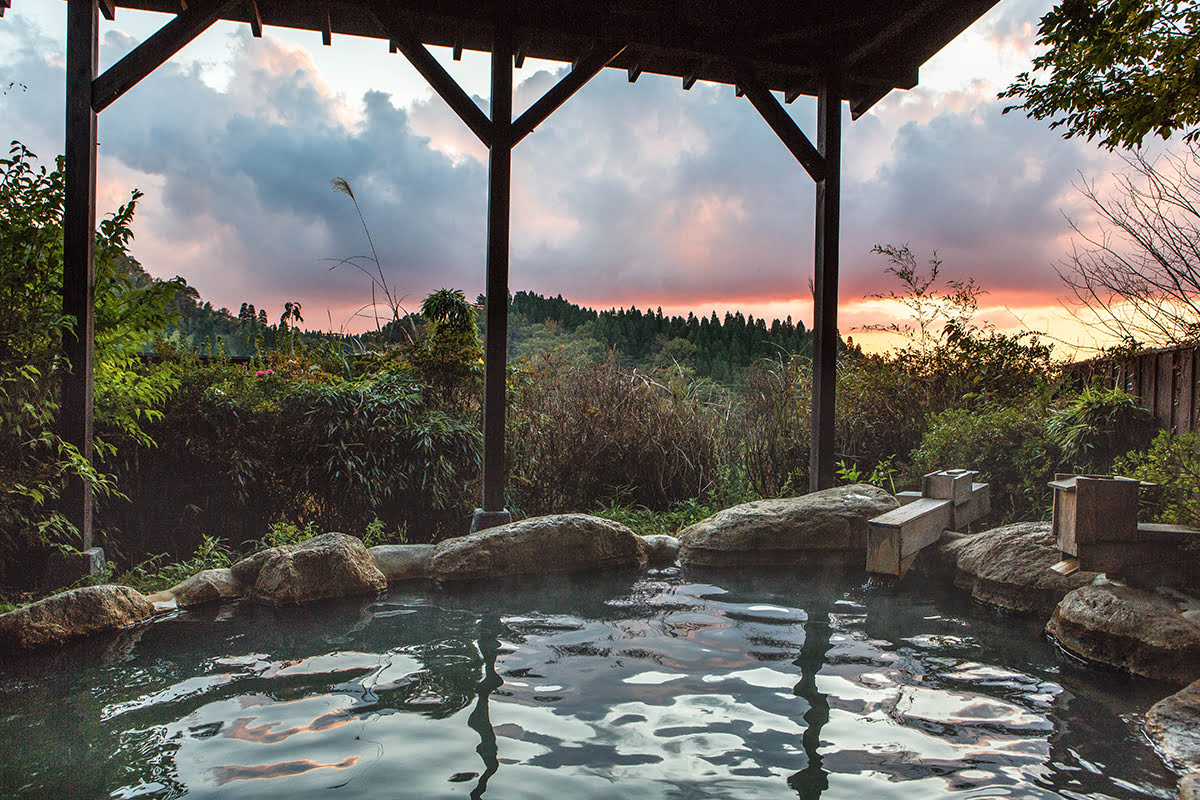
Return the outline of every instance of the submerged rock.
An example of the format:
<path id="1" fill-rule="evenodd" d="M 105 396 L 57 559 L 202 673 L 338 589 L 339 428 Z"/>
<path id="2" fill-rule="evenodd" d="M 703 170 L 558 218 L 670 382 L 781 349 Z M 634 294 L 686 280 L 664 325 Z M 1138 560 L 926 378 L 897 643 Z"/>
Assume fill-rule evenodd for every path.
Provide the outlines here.
<path id="1" fill-rule="evenodd" d="M 255 599 L 278 604 L 293 604 L 328 598 L 374 593 L 386 587 L 387 580 L 377 567 L 360 539 L 339 533 L 328 533 L 297 544 L 270 549 L 255 556 L 261 556 L 251 592 Z M 243 575 L 250 571 L 243 567 Z M 238 574 L 235 564 L 234 575 Z"/>
<path id="2" fill-rule="evenodd" d="M 613 521 L 583 514 L 565 514 L 530 518 L 443 541 L 436 546 L 431 565 L 431 575 L 441 581 L 457 581 L 513 575 L 594 571 L 639 567 L 644 560 L 643 547 L 638 537 L 628 527 Z"/>
<path id="3" fill-rule="evenodd" d="M 435 546 L 427 544 L 416 545 L 381 545 L 370 548 L 369 553 L 374 563 L 389 582 L 429 578 L 430 568 Z"/>
<path id="4" fill-rule="evenodd" d="M 1068 592 L 1092 582 L 1097 573 L 1079 571 L 1069 576 L 1063 576 L 1049 569 L 1062 558 L 1049 521 L 1008 525 L 972 535 L 948 538 L 937 548 L 955 564 L 954 584 L 970 592 L 976 600 L 1005 609 L 1020 612 L 1049 612 Z"/>
<path id="5" fill-rule="evenodd" d="M 898 507 L 897 499 L 881 488 L 863 484 L 821 490 L 800 497 L 754 501 L 726 509 L 681 531 L 678 537 L 681 543 L 680 562 L 686 565 L 727 567 L 742 566 L 779 566 L 798 565 L 815 561 L 865 559 L 868 539 L 868 520 Z"/>
<path id="6" fill-rule="evenodd" d="M 165 591 L 181 607 L 196 606 L 220 600 L 241 597 L 246 593 L 242 585 L 235 577 L 231 568 L 223 569 L 207 569 L 193 575 L 184 581 Z M 153 596 L 149 599 L 158 600 L 158 596 Z"/>
<path id="7" fill-rule="evenodd" d="M 1147 733 L 1158 749 L 1169 761 L 1192 772 L 1200 771 L 1200 679 L 1180 691 L 1156 703 L 1147 713 L 1145 725 Z"/>
<path id="8" fill-rule="evenodd" d="M 129 587 L 114 585 L 101 585 L 78 588 L 57 594 L 0 616 L 0 651 L 30 648 L 62 642 L 75 637 L 117 629 L 148 618 L 154 611 L 154 606 L 148 599 Z"/>
<path id="9" fill-rule="evenodd" d="M 676 562 L 680 547 L 680 543 L 677 538 L 662 534 L 640 536 L 644 547 L 648 566 L 652 568 L 664 568 L 673 566 Z"/>
<path id="10" fill-rule="evenodd" d="M 1069 592 L 1056 607 L 1046 629 L 1064 649 L 1085 659 L 1120 668 L 1146 677 L 1184 684 L 1200 678 L 1200 625 L 1184 617 L 1177 602 L 1154 592 L 1113 583 L 1087 585 Z"/>

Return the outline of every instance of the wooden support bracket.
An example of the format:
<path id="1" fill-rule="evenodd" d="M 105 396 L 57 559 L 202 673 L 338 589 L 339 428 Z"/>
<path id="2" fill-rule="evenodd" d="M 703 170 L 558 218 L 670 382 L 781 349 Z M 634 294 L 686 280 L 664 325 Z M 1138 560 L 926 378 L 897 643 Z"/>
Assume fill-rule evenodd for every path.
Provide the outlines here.
<path id="1" fill-rule="evenodd" d="M 380 26 L 395 47 L 402 52 L 417 70 L 476 136 L 489 148 L 494 144 L 494 132 L 492 122 L 450 75 L 400 17 L 391 3 L 378 0 L 371 5 L 371 10 Z"/>
<path id="2" fill-rule="evenodd" d="M 596 48 L 580 60 L 575 68 L 527 109 L 512 125 L 510 145 L 518 143 L 609 63 L 622 53 L 625 46 L 610 46 Z"/>
<path id="3" fill-rule="evenodd" d="M 106 20 L 111 21 L 115 20 L 116 9 L 115 4 L 115 0 L 99 0 L 99 10 Z"/>
<path id="4" fill-rule="evenodd" d="M 240 0 L 211 0 L 207 2 L 196 2 L 187 10 L 182 12 L 92 81 L 92 109 L 99 113 L 211 26 L 231 6 Z"/>
<path id="5" fill-rule="evenodd" d="M 250 0 L 250 25 L 253 38 L 261 38 L 263 33 L 263 26 L 260 11 L 256 0 Z"/>
<path id="6" fill-rule="evenodd" d="M 627 72 L 628 76 L 628 83 L 635 83 L 642 73 L 642 67 L 638 64 L 629 67 Z"/>
<path id="7" fill-rule="evenodd" d="M 325 46 L 331 46 L 332 42 L 332 28 L 331 13 L 330 9 L 326 7 L 323 15 L 322 24 L 322 44 Z"/>

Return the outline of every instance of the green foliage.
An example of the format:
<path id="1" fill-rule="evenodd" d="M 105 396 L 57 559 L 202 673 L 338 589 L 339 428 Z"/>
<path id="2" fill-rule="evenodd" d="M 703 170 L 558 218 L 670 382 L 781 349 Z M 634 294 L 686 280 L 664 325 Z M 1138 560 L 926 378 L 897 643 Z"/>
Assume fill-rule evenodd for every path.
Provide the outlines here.
<path id="1" fill-rule="evenodd" d="M 620 504 L 618 498 L 593 511 L 595 515 L 622 523 L 641 535 L 675 535 L 684 528 L 703 520 L 726 508 L 761 498 L 749 492 L 732 493 L 722 492 L 709 494 L 681 501 L 665 511 L 654 511 L 641 506 Z"/>
<path id="2" fill-rule="evenodd" d="M 993 518 L 1010 521 L 1045 518 L 1049 508 L 1050 493 L 1047 483 L 1052 480 L 1060 458 L 1046 432 L 1046 411 L 1035 404 L 1024 407 L 1008 407 L 997 405 L 947 410 L 932 416 L 919 446 L 912 454 L 911 480 L 929 472 L 950 468 L 979 470 L 981 480 L 990 484 Z"/>
<path id="3" fill-rule="evenodd" d="M 310 521 L 301 526 L 295 523 L 280 519 L 271 524 L 265 536 L 260 540 L 261 549 L 292 545 L 311 539 L 321 533 L 315 523 Z"/>
<path id="4" fill-rule="evenodd" d="M 141 592 L 148 594 L 175 586 L 198 572 L 208 569 L 227 568 L 240 558 L 239 554 L 228 547 L 220 538 L 204 535 L 196 549 L 188 559 L 171 562 L 166 554 L 156 555 L 135 565 L 125 572 L 112 576 L 105 576 L 105 581 L 129 586 Z"/>
<path id="5" fill-rule="evenodd" d="M 1068 397 L 1062 407 L 1051 411 L 1047 427 L 1048 434 L 1075 472 L 1108 473 L 1114 459 L 1121 454 L 1145 444 L 1151 433 L 1152 413 L 1142 406 L 1138 397 L 1131 395 L 1119 388 L 1107 388 L 1093 384 Z"/>
<path id="6" fill-rule="evenodd" d="M 835 473 L 842 482 L 849 485 L 864 483 L 888 490 L 893 494 L 897 493 L 895 479 L 899 472 L 893 464 L 894 455 L 875 464 L 869 473 L 863 472 L 857 464 L 843 460 L 838 461 Z"/>
<path id="7" fill-rule="evenodd" d="M 1200 527 L 1200 435 L 1193 433 L 1180 435 L 1165 430 L 1159 432 L 1149 447 L 1144 451 L 1131 452 L 1118 459 L 1114 466 L 1114 473 L 1156 484 L 1142 492 L 1143 517 L 1156 522 Z"/>
<path id="8" fill-rule="evenodd" d="M 0 561 L 6 569 L 26 567 L 31 545 L 70 546 L 78 534 L 56 508 L 61 489 L 68 479 L 90 479 L 99 497 L 113 496 L 116 485 L 55 432 L 62 375 L 66 366 L 59 347 L 63 337 L 73 335 L 75 320 L 62 314 L 62 224 L 64 189 L 61 160 L 53 171 L 37 164 L 35 155 L 15 141 L 7 159 L 0 159 L 0 309 L 0 444 Z M 167 322 L 166 304 L 175 289 L 169 284 L 137 281 L 126 249 L 132 237 L 132 220 L 140 192 L 133 191 L 130 201 L 100 222 L 95 244 L 95 385 L 97 452 L 102 458 L 112 456 L 116 444 L 126 440 L 145 446 L 152 444 L 142 426 L 159 418 L 159 407 L 175 386 L 172 372 L 136 364 L 136 354 Z"/>
<path id="9" fill-rule="evenodd" d="M 1085 136 L 1090 140 L 1098 137 L 1103 148 L 1138 148 L 1148 134 L 1166 139 L 1176 131 L 1185 131 L 1188 142 L 1200 136 L 1200 6 L 1190 0 L 1064 0 L 1041 18 L 1037 45 L 1047 49 L 1033 60 L 1034 74 L 1024 72 L 999 96 L 1021 101 L 1004 111 L 1024 110 L 1030 118 L 1051 120 L 1051 128 L 1063 128 L 1065 137 Z"/>
<path id="10" fill-rule="evenodd" d="M 469 397 L 478 391 L 483 369 L 483 350 L 480 343 L 474 308 L 467 302 L 461 290 L 440 289 L 430 294 L 423 303 L 421 311 L 428 323 L 425 334 L 411 345 L 408 352 L 409 359 L 419 376 L 441 393 L 444 399 L 465 406 L 469 401 Z"/>

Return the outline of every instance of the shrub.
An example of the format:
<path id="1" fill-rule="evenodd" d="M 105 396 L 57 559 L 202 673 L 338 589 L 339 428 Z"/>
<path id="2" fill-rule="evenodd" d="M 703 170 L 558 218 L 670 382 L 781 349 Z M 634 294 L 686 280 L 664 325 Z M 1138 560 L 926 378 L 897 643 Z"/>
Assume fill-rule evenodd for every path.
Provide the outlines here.
<path id="1" fill-rule="evenodd" d="M 1097 385 L 1090 385 L 1067 397 L 1063 407 L 1051 411 L 1048 423 L 1048 432 L 1051 438 L 1062 451 L 1065 461 L 1073 465 L 1073 469 L 1080 472 L 1108 473 L 1114 461 L 1120 454 L 1145 446 L 1152 430 L 1152 413 L 1141 405 L 1139 398 L 1118 388 L 1107 388 Z"/>
<path id="2" fill-rule="evenodd" d="M 117 489 L 109 476 L 102 474 L 72 445 L 56 435 L 61 379 L 66 366 L 59 347 L 63 337 L 73 335 L 75 320 L 62 314 L 61 296 L 63 275 L 62 230 L 64 183 L 61 158 L 53 171 L 36 164 L 37 156 L 15 141 L 7 159 L 0 159 L 0 340 L 0 583 L 14 577 L 27 579 L 44 546 L 68 547 L 78 544 L 78 533 L 56 507 L 66 480 L 89 479 L 101 500 Z M 132 220 L 140 192 L 133 191 L 129 202 L 100 222 L 95 245 L 95 408 L 98 458 L 112 457 L 115 444 L 131 441 L 151 445 L 142 427 L 157 417 L 159 407 L 175 385 L 170 371 L 135 364 L 136 352 L 167 323 L 166 304 L 175 290 L 175 283 L 138 283 L 130 278 L 132 262 L 126 248 L 132 236 Z"/>
<path id="3" fill-rule="evenodd" d="M 988 405 L 971 409 L 951 409 L 932 416 L 920 445 L 912 454 L 912 478 L 931 471 L 953 468 L 979 470 L 981 480 L 990 483 L 992 518 L 1007 521 L 1046 518 L 1051 495 L 1047 483 L 1053 478 L 1059 455 L 1047 436 L 1045 411 L 1035 403 L 1025 408 Z"/>
<path id="4" fill-rule="evenodd" d="M 519 510 L 530 514 L 586 510 L 613 502 L 628 503 L 661 512 L 680 501 L 700 495 L 714 485 L 720 463 L 720 423 L 724 407 L 708 394 L 709 384 L 680 381 L 670 371 L 653 375 L 619 367 L 613 362 L 568 366 L 548 356 L 535 365 L 525 364 L 518 372 L 508 438 L 512 502 Z"/>
<path id="5" fill-rule="evenodd" d="M 1200 527 L 1200 437 L 1195 433 L 1179 434 L 1166 430 L 1159 432 L 1146 451 L 1133 451 L 1117 459 L 1113 469 L 1118 474 L 1156 484 L 1142 492 L 1142 505 L 1151 521 Z"/>
<path id="6" fill-rule="evenodd" d="M 753 493 L 767 497 L 806 492 L 808 483 L 812 384 L 810 360 L 797 356 L 758 360 L 748 371 L 738 396 L 737 426 L 746 479 Z"/>

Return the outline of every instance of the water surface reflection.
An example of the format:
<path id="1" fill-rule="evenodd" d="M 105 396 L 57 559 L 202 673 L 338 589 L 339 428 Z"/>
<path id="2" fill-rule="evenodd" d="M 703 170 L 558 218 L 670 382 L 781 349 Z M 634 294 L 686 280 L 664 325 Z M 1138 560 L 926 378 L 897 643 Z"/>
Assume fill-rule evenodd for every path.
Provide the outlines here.
<path id="1" fill-rule="evenodd" d="M 331 602 L 292 610 L 238 604 L 183 614 L 96 642 L 0 667 L 0 796 L 315 798 L 336 788 L 341 797 L 645 798 L 1040 797 L 1170 797 L 1175 782 L 1131 724 L 1166 688 L 1085 669 L 1064 659 L 1041 637 L 1036 622 L 995 615 L 953 596 L 915 597 L 863 587 L 854 576 L 672 572 L 508 583 L 470 589 L 397 591 L 378 599 Z"/>

